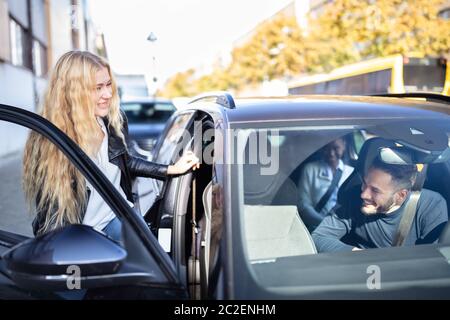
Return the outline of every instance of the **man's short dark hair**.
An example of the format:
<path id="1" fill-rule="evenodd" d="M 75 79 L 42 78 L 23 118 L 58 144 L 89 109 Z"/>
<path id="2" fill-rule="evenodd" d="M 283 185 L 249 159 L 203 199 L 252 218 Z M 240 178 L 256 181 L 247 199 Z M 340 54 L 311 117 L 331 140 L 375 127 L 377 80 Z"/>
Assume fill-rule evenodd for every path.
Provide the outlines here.
<path id="1" fill-rule="evenodd" d="M 410 190 L 412 187 L 415 181 L 417 173 L 417 169 L 416 165 L 410 164 L 412 165 L 407 165 L 389 164 L 382 161 L 378 158 L 376 158 L 370 167 L 371 168 L 378 169 L 391 175 L 393 181 L 397 186 L 398 188 Z"/>

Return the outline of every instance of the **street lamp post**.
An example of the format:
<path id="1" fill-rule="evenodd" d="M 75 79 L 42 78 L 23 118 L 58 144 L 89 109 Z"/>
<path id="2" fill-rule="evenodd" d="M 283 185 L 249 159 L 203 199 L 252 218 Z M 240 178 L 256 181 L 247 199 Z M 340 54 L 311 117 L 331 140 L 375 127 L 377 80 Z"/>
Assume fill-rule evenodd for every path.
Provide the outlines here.
<path id="1" fill-rule="evenodd" d="M 155 50 L 154 45 L 157 40 L 157 38 L 156 36 L 152 31 L 147 38 L 147 39 L 152 45 L 152 71 L 153 75 L 152 79 L 155 84 L 157 82 L 156 71 L 156 67 Z"/>

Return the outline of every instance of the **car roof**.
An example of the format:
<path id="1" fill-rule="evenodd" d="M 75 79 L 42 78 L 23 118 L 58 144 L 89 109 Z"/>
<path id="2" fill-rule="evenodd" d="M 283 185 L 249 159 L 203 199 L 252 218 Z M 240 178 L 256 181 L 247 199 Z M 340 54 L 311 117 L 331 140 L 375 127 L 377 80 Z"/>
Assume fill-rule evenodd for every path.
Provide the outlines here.
<path id="1" fill-rule="evenodd" d="M 286 96 L 288 97 L 264 98 L 241 98 L 235 99 L 236 108 L 233 109 L 223 108 L 227 115 L 229 123 L 252 122 L 262 122 L 322 120 L 377 119 L 416 118 L 422 119 L 425 118 L 440 118 L 450 115 L 450 107 L 445 104 L 424 101 L 415 99 L 356 96 Z"/>

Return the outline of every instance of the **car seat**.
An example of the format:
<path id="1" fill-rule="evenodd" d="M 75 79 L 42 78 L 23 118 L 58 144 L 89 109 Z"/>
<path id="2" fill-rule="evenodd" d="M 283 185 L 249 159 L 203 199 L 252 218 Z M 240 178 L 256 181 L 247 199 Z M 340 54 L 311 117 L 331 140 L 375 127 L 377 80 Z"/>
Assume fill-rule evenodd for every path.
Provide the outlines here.
<path id="1" fill-rule="evenodd" d="M 244 215 L 245 237 L 247 245 L 247 250 L 250 260 L 256 260 L 294 255 L 313 254 L 317 252 L 309 232 L 302 221 L 297 211 L 298 193 L 296 185 L 280 168 L 274 175 L 265 175 L 260 172 L 264 166 L 258 158 L 256 163 L 252 164 L 247 161 L 243 164 L 244 187 Z M 245 155 L 249 156 L 249 142 L 245 149 Z M 258 151 L 261 142 L 258 138 Z M 270 140 L 266 141 L 270 149 Z"/>
<path id="2" fill-rule="evenodd" d="M 281 257 L 299 255 L 313 254 L 317 253 L 314 243 L 306 227 L 298 214 L 297 207 L 293 205 L 282 206 L 244 205 L 244 220 L 245 236 L 247 247 L 247 252 L 250 260 L 254 260 L 271 259 Z"/>
<path id="3" fill-rule="evenodd" d="M 279 167 L 276 173 L 264 175 L 262 170 L 268 166 L 263 164 L 259 156 L 257 156 L 256 163 L 252 163 L 250 154 L 249 147 L 250 143 L 247 142 L 244 153 L 245 157 L 243 166 L 244 186 L 244 203 L 251 205 L 296 205 L 298 200 L 298 195 L 297 188 L 294 182 Z M 260 151 L 261 143 L 259 137 L 254 141 L 257 141 L 257 154 Z M 267 150 L 271 149 L 270 140 L 267 140 Z"/>

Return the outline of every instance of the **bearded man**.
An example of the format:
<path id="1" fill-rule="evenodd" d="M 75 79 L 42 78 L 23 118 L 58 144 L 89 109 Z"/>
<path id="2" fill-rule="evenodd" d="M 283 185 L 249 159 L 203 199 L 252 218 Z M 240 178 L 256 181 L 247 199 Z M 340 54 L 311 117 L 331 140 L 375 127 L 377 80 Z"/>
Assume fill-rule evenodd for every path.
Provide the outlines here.
<path id="1" fill-rule="evenodd" d="M 417 172 L 415 165 L 397 165 L 387 164 L 378 159 L 371 165 L 363 179 L 361 190 L 356 190 L 359 194 L 348 195 L 344 203 L 338 204 L 313 232 L 312 237 L 319 252 L 351 251 L 392 246 L 403 214 L 410 197 L 411 191 Z M 447 205 L 445 200 L 440 194 L 430 190 L 422 189 L 411 228 L 404 241 L 404 245 L 412 245 L 436 242 L 448 219 Z"/>

